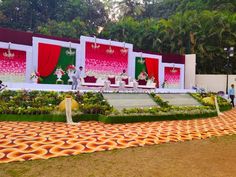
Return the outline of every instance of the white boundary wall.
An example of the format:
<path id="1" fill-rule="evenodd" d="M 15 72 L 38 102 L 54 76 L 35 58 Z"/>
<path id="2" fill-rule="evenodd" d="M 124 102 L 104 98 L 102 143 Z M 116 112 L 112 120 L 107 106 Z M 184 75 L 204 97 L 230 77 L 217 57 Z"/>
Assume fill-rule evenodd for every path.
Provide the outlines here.
<path id="1" fill-rule="evenodd" d="M 226 92 L 226 82 L 227 76 L 225 75 L 205 75 L 197 74 L 196 77 L 196 86 L 199 87 L 204 88 L 208 91 L 219 92 L 217 91 L 222 91 Z M 230 85 L 233 84 L 236 86 L 236 75 L 229 75 L 228 84 L 228 88 L 230 88 Z"/>
<path id="2" fill-rule="evenodd" d="M 193 86 L 195 86 L 196 80 L 196 54 L 187 54 L 189 55 L 185 55 L 185 73 L 184 80 L 185 84 L 184 88 L 187 89 L 192 89 Z"/>

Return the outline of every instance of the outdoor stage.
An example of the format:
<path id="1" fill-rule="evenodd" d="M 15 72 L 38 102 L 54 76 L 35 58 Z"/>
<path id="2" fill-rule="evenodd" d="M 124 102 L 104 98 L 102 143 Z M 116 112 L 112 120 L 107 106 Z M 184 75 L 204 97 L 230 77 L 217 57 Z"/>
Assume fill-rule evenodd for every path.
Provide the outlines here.
<path id="1" fill-rule="evenodd" d="M 103 87 L 87 87 L 83 86 L 78 88 L 78 90 L 82 92 L 86 92 L 90 91 L 95 92 L 114 92 L 133 93 L 147 93 L 151 92 L 160 93 L 195 93 L 196 91 L 197 90 L 189 89 L 170 89 L 166 88 L 164 89 L 160 88 L 152 89 L 138 89 L 134 91 L 132 88 L 126 88 L 122 90 L 119 90 L 119 88 L 111 88 L 108 90 L 104 90 Z M 46 84 L 26 83 L 10 83 L 4 82 L 6 83 L 3 83 L 7 85 L 7 89 L 12 90 L 32 90 L 51 91 L 60 91 L 64 92 L 73 91 L 72 89 L 71 91 L 71 85 L 53 84 Z"/>

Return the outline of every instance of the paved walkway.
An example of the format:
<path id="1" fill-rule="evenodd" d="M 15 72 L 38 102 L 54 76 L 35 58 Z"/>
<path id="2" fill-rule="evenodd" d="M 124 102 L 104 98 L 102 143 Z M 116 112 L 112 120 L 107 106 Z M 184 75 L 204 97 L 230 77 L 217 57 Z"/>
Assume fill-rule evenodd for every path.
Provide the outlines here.
<path id="1" fill-rule="evenodd" d="M 168 101 L 170 105 L 177 106 L 199 106 L 203 104 L 201 104 L 189 94 L 188 93 L 178 94 L 174 94 L 168 93 L 170 94 L 157 94 L 163 99 L 161 100 Z"/>
<path id="2" fill-rule="evenodd" d="M 140 146 L 157 144 L 171 142 L 184 141 L 196 139 L 204 139 L 213 136 L 221 136 L 225 135 L 236 134 L 236 109 L 226 112 L 222 116 L 213 118 L 192 120 L 176 121 L 149 122 L 145 123 L 121 124 L 105 124 L 97 122 L 83 122 L 79 125 L 68 125 L 64 123 L 34 122 L 0 122 L 0 163 L 5 163 L 15 161 L 21 161 L 37 159 L 47 159 L 53 157 L 73 155 L 98 151 L 110 150 L 119 148 L 123 148 Z"/>
<path id="3" fill-rule="evenodd" d="M 124 109 L 125 107 L 126 109 L 143 107 L 145 108 L 156 107 L 158 106 L 156 102 L 152 99 L 150 95 L 137 93 L 136 94 L 132 93 L 128 94 L 128 93 L 121 94 L 123 93 L 116 94 L 112 93 L 107 93 L 103 94 L 104 97 L 108 102 L 111 105 L 116 109 L 120 111 Z"/>

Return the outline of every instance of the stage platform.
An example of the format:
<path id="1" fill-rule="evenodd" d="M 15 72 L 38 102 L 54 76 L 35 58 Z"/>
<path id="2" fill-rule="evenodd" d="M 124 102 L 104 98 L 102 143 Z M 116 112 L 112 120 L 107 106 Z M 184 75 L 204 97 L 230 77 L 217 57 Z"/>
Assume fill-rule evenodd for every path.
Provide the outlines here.
<path id="1" fill-rule="evenodd" d="M 53 84 L 45 84 L 27 83 L 12 83 L 8 82 L 10 83 L 3 83 L 9 86 L 5 89 L 14 90 L 31 90 L 50 91 L 59 91 L 63 92 L 74 91 L 72 90 L 71 89 L 71 85 Z M 155 91 L 153 92 L 157 93 L 195 93 L 196 91 L 192 89 L 160 89 L 158 88 L 154 90 L 155 89 L 139 89 L 134 91 L 133 89 L 129 89 L 119 90 L 117 89 L 119 88 L 112 88 L 108 90 L 104 90 L 103 88 L 99 87 L 79 87 L 79 91 L 84 92 L 92 91 L 93 92 L 110 92 L 117 92 L 119 91 L 120 93 L 124 92 L 125 93 L 146 93 Z"/>

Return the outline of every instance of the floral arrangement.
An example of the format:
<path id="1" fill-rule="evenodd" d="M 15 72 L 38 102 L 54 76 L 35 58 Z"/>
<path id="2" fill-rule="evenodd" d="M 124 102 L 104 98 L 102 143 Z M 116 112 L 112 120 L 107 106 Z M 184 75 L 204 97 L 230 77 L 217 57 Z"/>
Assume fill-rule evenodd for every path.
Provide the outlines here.
<path id="1" fill-rule="evenodd" d="M 212 109 L 215 109 L 214 105 L 210 104 L 208 100 L 211 99 L 216 96 L 219 106 L 221 111 L 230 110 L 232 108 L 230 103 L 225 99 L 219 96 L 218 97 L 216 93 L 191 93 L 190 95 L 197 100 L 197 101 L 206 106 L 210 106 L 214 108 Z"/>
<path id="2" fill-rule="evenodd" d="M 32 72 L 30 76 L 30 79 L 39 78 L 40 76 L 41 75 L 37 72 Z"/>
<path id="3" fill-rule="evenodd" d="M 66 69 L 67 73 L 70 72 L 72 72 L 76 70 L 76 67 L 73 65 L 68 65 Z"/>
<path id="4" fill-rule="evenodd" d="M 70 97 L 76 100 L 80 105 L 78 111 L 84 114 L 107 114 L 111 112 L 112 108 L 108 103 L 103 97 L 101 93 L 94 93 L 90 92 L 84 93 L 61 92 L 49 91 L 32 91 L 24 90 L 18 91 L 6 90 L 0 93 L 0 114 L 26 114 L 30 115 L 37 114 L 37 115 L 44 114 L 56 114 L 58 110 L 58 105 L 63 101 L 65 97 Z"/>
<path id="5" fill-rule="evenodd" d="M 61 68 L 57 68 L 54 73 L 56 75 L 64 75 L 65 73 Z"/>

